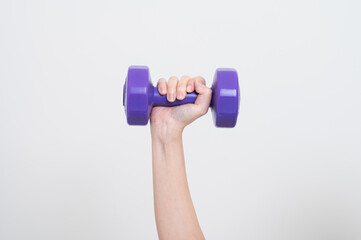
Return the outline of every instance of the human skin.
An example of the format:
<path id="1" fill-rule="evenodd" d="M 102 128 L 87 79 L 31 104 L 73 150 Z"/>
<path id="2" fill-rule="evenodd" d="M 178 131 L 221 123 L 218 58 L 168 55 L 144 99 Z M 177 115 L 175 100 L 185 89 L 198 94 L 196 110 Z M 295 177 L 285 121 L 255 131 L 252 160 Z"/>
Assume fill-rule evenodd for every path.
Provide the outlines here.
<path id="1" fill-rule="evenodd" d="M 186 174 L 182 138 L 182 133 L 185 127 L 193 121 L 207 113 L 210 103 L 212 94 L 212 90 L 206 86 L 204 78 L 200 77 L 191 78 L 188 76 L 182 76 L 180 80 L 176 77 L 169 78 L 168 82 L 163 78 L 159 79 L 158 84 L 158 91 L 163 95 L 167 94 L 167 100 L 172 102 L 176 99 L 181 100 L 185 98 L 186 94 L 195 91 L 199 94 L 194 104 L 187 104 L 175 107 L 154 107 L 151 113 L 150 124 L 152 143 L 153 188 L 154 190 L 154 203 L 156 223 L 159 239 L 169 239 L 173 240 L 184 239 L 205 239 L 199 224 L 189 191 Z"/>

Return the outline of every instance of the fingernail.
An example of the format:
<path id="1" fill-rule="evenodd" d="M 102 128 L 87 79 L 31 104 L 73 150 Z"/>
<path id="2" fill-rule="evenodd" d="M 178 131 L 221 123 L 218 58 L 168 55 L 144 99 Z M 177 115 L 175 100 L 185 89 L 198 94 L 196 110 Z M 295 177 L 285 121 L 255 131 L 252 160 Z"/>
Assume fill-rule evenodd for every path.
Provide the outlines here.
<path id="1" fill-rule="evenodd" d="M 187 85 L 187 90 L 188 92 L 192 90 L 192 86 L 190 84 L 188 87 Z"/>
<path id="2" fill-rule="evenodd" d="M 168 94 L 169 100 L 170 101 L 174 101 L 175 99 L 175 94 L 174 93 L 170 93 Z"/>
<path id="3" fill-rule="evenodd" d="M 182 92 L 178 92 L 177 94 L 177 98 L 180 99 L 183 97 L 183 93 Z"/>
<path id="4" fill-rule="evenodd" d="M 161 94 L 164 94 L 162 95 L 166 94 L 165 88 L 161 88 L 160 90 Z"/>

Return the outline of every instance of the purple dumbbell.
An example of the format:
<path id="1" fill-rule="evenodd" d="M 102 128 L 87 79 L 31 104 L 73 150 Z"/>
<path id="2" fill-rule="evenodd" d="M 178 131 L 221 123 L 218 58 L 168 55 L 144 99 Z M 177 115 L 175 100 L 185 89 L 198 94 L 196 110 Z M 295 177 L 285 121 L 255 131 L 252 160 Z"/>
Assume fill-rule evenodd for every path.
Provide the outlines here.
<path id="1" fill-rule="evenodd" d="M 198 95 L 196 92 L 188 93 L 183 100 L 176 100 L 173 102 L 169 102 L 165 95 L 160 95 L 157 88 L 152 85 L 148 66 L 129 66 L 128 73 L 123 89 L 123 104 L 125 108 L 125 112 L 127 117 L 127 121 L 129 125 L 146 125 L 149 119 L 151 110 L 153 106 L 162 106 L 171 107 L 190 103 L 194 103 Z M 212 85 L 212 99 L 210 107 L 212 108 L 214 122 L 217 127 L 226 127 L 231 128 L 236 125 L 240 100 L 240 93 L 237 73 L 235 69 L 227 68 L 217 68 Z"/>

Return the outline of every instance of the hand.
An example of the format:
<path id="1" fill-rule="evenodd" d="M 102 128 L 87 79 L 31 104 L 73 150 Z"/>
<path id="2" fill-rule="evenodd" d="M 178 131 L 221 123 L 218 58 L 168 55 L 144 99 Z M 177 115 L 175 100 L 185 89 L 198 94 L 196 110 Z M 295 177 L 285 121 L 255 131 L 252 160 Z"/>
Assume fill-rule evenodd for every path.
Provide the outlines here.
<path id="1" fill-rule="evenodd" d="M 185 75 L 179 81 L 177 77 L 169 77 L 168 84 L 164 78 L 159 79 L 157 87 L 160 94 L 163 95 L 167 95 L 167 100 L 174 103 L 175 99 L 182 100 L 185 98 L 186 94 L 195 91 L 199 94 L 194 104 L 189 104 L 173 107 L 153 107 L 150 118 L 150 121 L 152 133 L 157 133 L 162 135 L 166 134 L 181 133 L 186 126 L 198 118 L 206 114 L 208 111 L 212 95 L 212 90 L 205 85 L 205 80 L 202 76 L 191 78 Z"/>

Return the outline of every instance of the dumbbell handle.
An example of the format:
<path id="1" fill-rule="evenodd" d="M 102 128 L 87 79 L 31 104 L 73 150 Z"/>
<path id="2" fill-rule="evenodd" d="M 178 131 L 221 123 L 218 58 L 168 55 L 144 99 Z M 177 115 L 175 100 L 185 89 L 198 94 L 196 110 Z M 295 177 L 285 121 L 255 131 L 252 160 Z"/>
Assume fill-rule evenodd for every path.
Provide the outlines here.
<path id="1" fill-rule="evenodd" d="M 177 106 L 190 103 L 194 103 L 195 102 L 198 95 L 196 92 L 188 93 L 187 93 L 186 97 L 182 100 L 177 100 L 177 99 L 173 102 L 169 102 L 166 95 L 161 95 L 156 87 L 153 87 L 154 90 L 152 91 L 154 92 L 153 97 L 153 106 L 163 106 L 168 107 Z"/>

